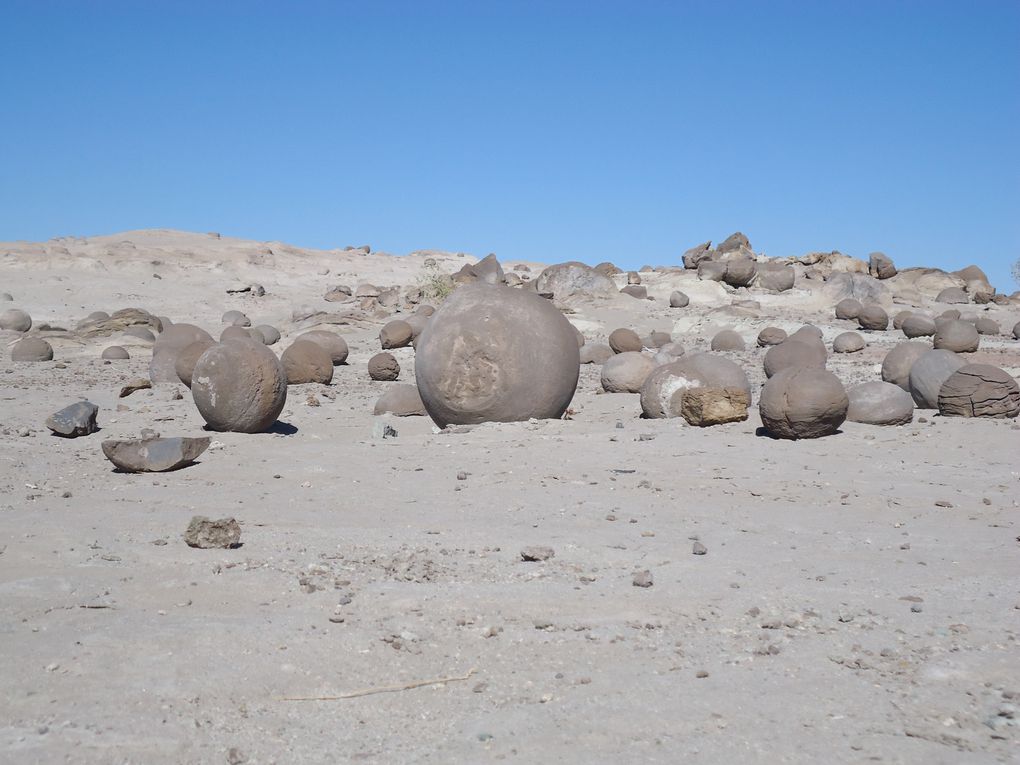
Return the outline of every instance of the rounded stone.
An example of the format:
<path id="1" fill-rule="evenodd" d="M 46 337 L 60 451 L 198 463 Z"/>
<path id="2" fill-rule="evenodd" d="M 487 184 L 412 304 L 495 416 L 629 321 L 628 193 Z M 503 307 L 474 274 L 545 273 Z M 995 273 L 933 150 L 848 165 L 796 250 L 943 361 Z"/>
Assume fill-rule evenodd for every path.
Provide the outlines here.
<path id="1" fill-rule="evenodd" d="M 374 405 L 373 414 L 378 415 L 389 413 L 398 416 L 408 416 L 427 415 L 420 395 L 415 385 L 398 383 L 390 387 L 379 398 Z"/>
<path id="2" fill-rule="evenodd" d="M 148 328 L 140 325 L 134 325 L 124 328 L 124 336 L 139 339 L 147 342 L 154 343 L 156 339 L 156 335 Z"/>
<path id="3" fill-rule="evenodd" d="M 969 298 L 967 294 L 962 288 L 954 287 L 949 287 L 942 290 L 935 298 L 936 302 L 950 304 L 964 304 L 969 303 Z"/>
<path id="4" fill-rule="evenodd" d="M 848 421 L 871 425 L 890 426 L 908 424 L 913 420 L 914 403 L 910 394 L 899 386 L 892 383 L 879 381 L 870 381 L 851 387 L 847 392 L 849 403 L 846 417 Z"/>
<path id="5" fill-rule="evenodd" d="M 657 367 L 648 376 L 640 388 L 642 413 L 647 418 L 655 419 L 681 416 L 683 391 L 695 388 L 713 388 L 717 389 L 736 388 L 745 391 L 750 402 L 750 384 L 744 370 L 729 358 L 708 353 L 697 353 Z"/>
<path id="6" fill-rule="evenodd" d="M 934 335 L 936 330 L 936 324 L 934 320 L 924 315 L 914 313 L 902 322 L 901 329 L 904 335 L 909 338 L 922 337 L 929 337 Z"/>
<path id="7" fill-rule="evenodd" d="M 976 351 L 980 343 L 980 338 L 977 328 L 969 322 L 960 320 L 948 320 L 937 321 L 934 339 L 934 348 L 960 353 L 967 353 Z"/>
<path id="8" fill-rule="evenodd" d="M 814 341 L 821 342 L 823 338 L 822 330 L 816 326 L 811 324 L 805 324 L 790 335 L 790 339 L 802 342 L 807 342 Z"/>
<path id="9" fill-rule="evenodd" d="M 53 360 L 53 350 L 50 344 L 46 341 L 37 337 L 25 337 L 14 344 L 11 350 L 11 360 L 17 362 L 43 362 Z"/>
<path id="10" fill-rule="evenodd" d="M 902 328 L 903 322 L 915 314 L 913 311 L 907 310 L 902 310 L 893 315 L 892 322 L 893 328 L 898 330 Z"/>
<path id="11" fill-rule="evenodd" d="M 484 284 L 461 286 L 443 303 L 419 338 L 415 364 L 418 389 L 429 414 L 438 425 L 520 421 L 561 417 L 575 393 L 579 372 L 579 351 L 575 334 L 569 322 L 552 302 L 531 291 Z"/>
<path id="12" fill-rule="evenodd" d="M 785 369 L 769 379 L 763 387 L 759 404 L 759 410 L 762 422 L 766 430 L 775 437 L 789 439 L 818 438 L 836 433 L 846 418 L 849 403 L 849 399 L 842 383 L 835 375 L 823 369 L 803 367 Z"/>
<path id="13" fill-rule="evenodd" d="M 280 357 L 286 376 L 288 385 L 312 383 L 328 384 L 332 381 L 333 373 L 333 363 L 329 352 L 320 344 L 311 340 L 298 339 L 289 346 Z"/>
<path id="14" fill-rule="evenodd" d="M 229 310 L 222 315 L 221 324 L 242 327 L 251 327 L 251 320 L 242 312 L 238 310 Z"/>
<path id="15" fill-rule="evenodd" d="M 215 344 L 204 352 L 195 365 L 192 377 L 191 392 L 197 408 L 210 429 L 215 431 L 252 433 L 263 432 L 273 425 L 285 405 L 287 389 L 286 375 L 281 362 L 271 350 L 255 341 Z"/>
<path id="16" fill-rule="evenodd" d="M 603 365 L 600 381 L 604 391 L 611 393 L 638 393 L 648 377 L 656 368 L 656 364 L 652 358 L 636 351 L 624 351 L 607 360 Z"/>
<path id="17" fill-rule="evenodd" d="M 961 315 L 960 311 L 956 309 L 948 309 L 938 316 L 937 319 L 960 319 Z"/>
<path id="18" fill-rule="evenodd" d="M 423 315 L 427 317 L 431 317 L 436 311 L 435 307 L 429 304 L 422 304 L 417 308 L 416 313 Z"/>
<path id="19" fill-rule="evenodd" d="M 392 381 L 398 379 L 400 368 L 398 361 L 392 354 L 384 352 L 375 355 L 368 361 L 368 372 L 371 379 L 378 381 Z"/>
<path id="20" fill-rule="evenodd" d="M 862 329 L 876 331 L 883 331 L 887 329 L 889 325 L 889 318 L 887 312 L 879 305 L 871 304 L 863 307 L 859 313 L 857 319 L 859 325 Z"/>
<path id="21" fill-rule="evenodd" d="M 835 353 L 855 353 L 864 349 L 866 344 L 864 338 L 859 334 L 855 332 L 843 332 L 834 339 L 832 347 Z"/>
<path id="22" fill-rule="evenodd" d="M 653 349 L 658 349 L 673 341 L 670 333 L 661 331 L 653 330 L 648 336 L 641 338 L 642 345 L 646 348 Z"/>
<path id="23" fill-rule="evenodd" d="M 710 345 L 712 351 L 726 351 L 737 352 L 746 350 L 746 345 L 740 334 L 732 330 L 724 329 L 717 333 L 712 339 Z"/>
<path id="24" fill-rule="evenodd" d="M 150 378 L 153 383 L 171 382 L 176 383 L 179 379 L 175 369 L 176 357 L 185 347 L 199 340 L 204 340 L 212 343 L 213 339 L 208 333 L 196 326 L 185 323 L 173 324 L 164 330 L 155 341 L 152 358 L 149 368 Z"/>
<path id="25" fill-rule="evenodd" d="M 403 319 L 411 328 L 412 332 L 412 342 L 416 339 L 429 321 L 429 315 L 419 312 L 405 315 Z"/>
<path id="26" fill-rule="evenodd" d="M 5 330 L 19 332 L 26 332 L 31 329 L 33 323 L 29 314 L 24 311 L 17 309 L 9 309 L 0 314 L 0 329 Z"/>
<path id="27" fill-rule="evenodd" d="M 382 349 L 391 349 L 405 347 L 409 345 L 413 338 L 413 331 L 410 325 L 403 320 L 397 319 L 389 322 L 380 330 L 379 337 Z"/>
<path id="28" fill-rule="evenodd" d="M 807 368 L 824 369 L 827 361 L 827 352 L 824 345 L 818 340 L 805 342 L 791 338 L 769 349 L 764 356 L 764 369 L 766 377 L 770 378 L 783 370 L 793 368 Z"/>
<path id="29" fill-rule="evenodd" d="M 109 346 L 102 351 L 101 355 L 101 359 L 110 360 L 125 360 L 130 358 L 128 351 L 124 348 L 120 346 Z"/>
<path id="30" fill-rule="evenodd" d="M 237 325 L 227 325 L 220 334 L 219 340 L 221 343 L 239 340 L 244 341 L 250 341 L 254 339 L 247 328 Z"/>
<path id="31" fill-rule="evenodd" d="M 669 306 L 672 308 L 680 308 L 687 307 L 690 302 L 689 296 L 681 291 L 675 291 L 671 293 L 669 300 Z"/>
<path id="32" fill-rule="evenodd" d="M 255 327 L 249 327 L 247 331 L 251 339 L 265 345 L 265 338 L 259 329 Z"/>
<path id="33" fill-rule="evenodd" d="M 836 319 L 851 320 L 857 319 L 863 307 L 859 301 L 853 298 L 844 298 L 837 303 L 835 307 L 835 315 Z"/>
<path id="34" fill-rule="evenodd" d="M 176 355 L 175 364 L 175 372 L 179 380 L 188 387 L 191 387 L 194 369 L 200 357 L 210 348 L 217 344 L 211 340 L 197 340 L 184 348 Z"/>
<path id="35" fill-rule="evenodd" d="M 106 320 L 110 318 L 110 316 L 107 312 L 103 311 L 96 311 L 91 313 L 85 318 L 84 322 L 94 322 Z"/>
<path id="36" fill-rule="evenodd" d="M 674 342 L 670 342 L 660 347 L 657 351 L 654 357 L 655 364 L 660 365 L 670 363 L 684 356 L 686 352 L 684 347 L 680 343 Z"/>
<path id="37" fill-rule="evenodd" d="M 777 327 L 765 327 L 759 333 L 757 337 L 757 345 L 760 347 L 769 347 L 778 345 L 787 339 L 788 335 L 786 331 Z"/>
<path id="38" fill-rule="evenodd" d="M 881 367 L 881 377 L 883 381 L 896 385 L 905 391 L 910 392 L 909 377 L 911 369 L 916 361 L 922 356 L 931 350 L 931 346 L 922 342 L 904 342 L 898 344 L 886 354 Z"/>
<path id="39" fill-rule="evenodd" d="M 327 330 L 314 330 L 300 334 L 296 339 L 310 341 L 318 344 L 328 353 L 334 366 L 344 364 L 349 354 L 349 348 L 344 338 L 338 334 Z"/>
<path id="40" fill-rule="evenodd" d="M 975 327 L 978 333 L 982 335 L 996 336 L 1000 334 L 1000 328 L 997 322 L 987 317 L 981 317 L 976 320 Z"/>
<path id="41" fill-rule="evenodd" d="M 579 354 L 580 364 L 602 364 L 616 354 L 609 346 L 604 344 L 587 344 L 580 349 Z"/>
<path id="42" fill-rule="evenodd" d="M 632 330 L 625 328 L 618 328 L 609 335 L 608 342 L 609 347 L 616 353 L 633 352 L 640 352 L 643 347 L 642 339 Z"/>
<path id="43" fill-rule="evenodd" d="M 926 351 L 912 366 L 909 375 L 909 389 L 917 408 L 928 409 L 937 409 L 939 393 L 944 382 L 961 367 L 966 366 L 966 361 L 955 353 L 942 349 Z"/>
<path id="44" fill-rule="evenodd" d="M 274 326 L 262 324 L 254 328 L 262 335 L 264 345 L 271 346 L 278 342 L 281 338 L 280 332 Z"/>
<path id="45" fill-rule="evenodd" d="M 968 364 L 955 371 L 941 386 L 937 401 L 939 412 L 944 416 L 1003 418 L 1015 418 L 1020 412 L 1020 386 L 1014 378 L 1002 369 L 988 364 Z"/>

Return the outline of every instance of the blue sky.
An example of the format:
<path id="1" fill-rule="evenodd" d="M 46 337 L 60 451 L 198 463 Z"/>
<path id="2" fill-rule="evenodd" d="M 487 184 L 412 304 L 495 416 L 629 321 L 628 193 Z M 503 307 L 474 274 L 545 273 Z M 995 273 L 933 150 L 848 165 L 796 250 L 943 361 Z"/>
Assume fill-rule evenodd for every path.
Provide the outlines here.
<path id="1" fill-rule="evenodd" d="M 882 249 L 900 265 L 982 266 L 1000 290 L 1013 291 L 1008 266 L 1020 256 L 1020 1 L 999 2 L 558 2 L 215 2 L 0 0 L 0 240 L 100 234 L 136 228 L 170 227 L 322 247 L 365 244 L 391 252 L 436 248 L 548 261 L 610 259 L 623 267 L 675 263 L 688 246 L 743 230 L 757 250 L 776 256 L 835 249 L 858 256 Z"/>

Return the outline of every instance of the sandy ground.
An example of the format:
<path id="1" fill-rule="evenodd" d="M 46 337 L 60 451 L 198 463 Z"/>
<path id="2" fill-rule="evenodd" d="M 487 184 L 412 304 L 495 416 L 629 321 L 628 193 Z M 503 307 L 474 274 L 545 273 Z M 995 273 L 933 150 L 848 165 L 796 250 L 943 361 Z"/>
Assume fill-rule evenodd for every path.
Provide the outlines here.
<path id="1" fill-rule="evenodd" d="M 280 427 L 263 435 L 219 434 L 197 464 L 171 474 L 116 474 L 100 452 L 100 440 L 156 429 L 164 435 L 202 435 L 202 422 L 185 387 L 164 385 L 118 400 L 119 386 L 147 373 L 149 349 L 136 342 L 132 360 L 103 364 L 98 353 L 119 338 L 85 340 L 50 332 L 56 361 L 32 365 L 0 360 L 0 761 L 23 763 L 604 762 L 995 763 L 1016 761 L 1020 736 L 1020 578 L 1020 430 L 1015 421 L 953 420 L 918 410 L 913 424 L 890 429 L 847 423 L 838 436 L 786 443 L 758 435 L 756 406 L 747 422 L 696 430 L 677 420 L 642 421 L 636 395 L 599 393 L 598 368 L 584 366 L 569 420 L 485 425 L 439 433 L 426 417 L 390 419 L 398 437 L 378 439 L 370 407 L 388 384 L 369 381 L 366 370 L 383 318 L 372 316 L 338 326 L 352 350 L 330 386 L 291 386 Z M 69 328 L 90 312 L 136 305 L 220 333 L 219 315 L 234 307 L 285 332 L 277 352 L 309 322 L 291 320 L 295 308 L 337 312 L 322 296 L 332 284 L 414 285 L 428 256 L 450 271 L 470 260 L 452 254 L 360 255 L 169 232 L 132 232 L 98 239 L 0 245 L 0 286 L 37 321 Z M 671 330 L 688 349 L 705 347 L 712 327 L 726 325 L 711 309 L 729 302 L 687 274 L 648 275 L 654 303 L 626 298 L 573 306 L 569 318 L 596 342 L 617 326 Z M 761 316 L 732 322 L 751 341 L 762 326 L 820 322 L 828 338 L 853 327 L 800 294 L 761 297 Z M 100 406 L 101 433 L 71 441 L 52 437 L 42 424 L 47 415 L 83 396 Z M 194 514 L 239 519 L 243 546 L 229 551 L 186 547 L 182 533 Z M 878 377 L 877 364 L 902 333 L 869 333 L 865 352 L 829 361 L 845 384 Z M 980 357 L 1018 374 L 1018 343 L 985 338 Z M 420 687 L 334 700 L 288 700 L 423 683 Z M 734 354 L 758 388 L 763 350 Z M 691 290 L 691 308 L 670 312 L 663 298 L 678 286 Z M 550 545 L 556 555 L 545 562 L 523 562 L 519 551 L 530 545 Z M 264 284 L 266 297 L 224 294 L 237 281 Z M 402 381 L 413 381 L 413 350 L 398 349 Z M 1008 330 L 1020 311 L 996 306 L 989 312 Z M 654 586 L 634 587 L 633 576 L 647 569 Z"/>

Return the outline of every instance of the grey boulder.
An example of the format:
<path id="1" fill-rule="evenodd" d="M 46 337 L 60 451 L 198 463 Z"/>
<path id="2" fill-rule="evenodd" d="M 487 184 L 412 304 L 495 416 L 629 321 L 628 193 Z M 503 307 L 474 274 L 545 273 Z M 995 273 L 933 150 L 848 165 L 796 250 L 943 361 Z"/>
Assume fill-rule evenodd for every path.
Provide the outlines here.
<path id="1" fill-rule="evenodd" d="M 67 438 L 72 438 L 93 434 L 97 429 L 97 415 L 100 407 L 87 401 L 79 401 L 56 412 L 48 417 L 45 424 L 55 435 Z"/>
<path id="2" fill-rule="evenodd" d="M 174 470 L 191 463 L 207 449 L 211 441 L 210 437 L 170 437 L 126 440 L 107 440 L 102 443 L 103 454 L 120 470 L 133 473 L 146 472 L 164 472 Z"/>

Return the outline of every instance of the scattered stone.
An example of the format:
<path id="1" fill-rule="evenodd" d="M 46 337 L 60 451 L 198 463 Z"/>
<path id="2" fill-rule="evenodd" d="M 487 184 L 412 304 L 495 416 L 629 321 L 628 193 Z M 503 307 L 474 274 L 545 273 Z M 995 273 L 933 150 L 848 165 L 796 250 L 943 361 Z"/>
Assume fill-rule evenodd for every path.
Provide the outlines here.
<path id="1" fill-rule="evenodd" d="M 199 358 L 210 348 L 217 344 L 213 341 L 200 339 L 188 345 L 177 353 L 174 363 L 174 368 L 178 378 L 186 387 L 190 389 L 194 370 Z"/>
<path id="2" fill-rule="evenodd" d="M 875 252 L 870 254 L 869 259 L 869 274 L 874 277 L 882 280 L 890 278 L 897 274 L 897 270 L 891 258 L 880 252 Z"/>
<path id="3" fill-rule="evenodd" d="M 237 521 L 232 517 L 213 520 L 201 515 L 192 518 L 184 535 L 184 540 L 188 546 L 201 549 L 227 549 L 239 547 L 241 530 Z"/>
<path id="4" fill-rule="evenodd" d="M 746 350 L 746 345 L 742 337 L 736 331 L 725 329 L 717 333 L 712 339 L 710 345 L 712 351 L 724 351 L 739 352 Z"/>
<path id="5" fill-rule="evenodd" d="M 864 349 L 866 344 L 863 337 L 855 332 L 845 332 L 837 336 L 833 342 L 833 351 L 836 353 L 855 353 Z"/>
<path id="6" fill-rule="evenodd" d="M 852 387 L 847 392 L 849 403 L 846 419 L 852 422 L 883 426 L 900 425 L 910 423 L 913 417 L 914 403 L 910 393 L 892 382 L 869 381 Z"/>
<path id="7" fill-rule="evenodd" d="M 692 554 L 697 555 L 705 555 L 708 551 L 706 546 L 702 542 L 698 541 L 694 541 L 692 548 Z"/>
<path id="8" fill-rule="evenodd" d="M 889 322 L 889 317 L 887 313 L 881 306 L 872 304 L 863 306 L 857 317 L 857 320 L 860 327 L 865 330 L 880 331 L 884 331 L 888 328 Z"/>
<path id="9" fill-rule="evenodd" d="M 648 570 L 644 570 L 634 574 L 632 581 L 632 585 L 636 587 L 645 588 L 652 587 L 654 583 L 652 573 Z"/>
<path id="10" fill-rule="evenodd" d="M 152 384 L 150 380 L 143 378 L 136 378 L 122 387 L 118 395 L 119 398 L 124 398 L 139 390 L 152 389 Z"/>
<path id="11" fill-rule="evenodd" d="M 970 302 L 967 294 L 962 288 L 956 287 L 948 287 L 939 292 L 935 299 L 937 302 L 947 304 L 965 304 Z"/>
<path id="12" fill-rule="evenodd" d="M 579 349 L 579 364 L 602 364 L 615 355 L 614 351 L 607 345 L 601 344 L 587 344 Z"/>
<path id="13" fill-rule="evenodd" d="M 836 319 L 849 320 L 856 320 L 858 317 L 863 307 L 858 300 L 851 298 L 845 298 L 837 303 L 834 310 Z"/>
<path id="14" fill-rule="evenodd" d="M 639 352 L 643 349 L 643 344 L 640 337 L 632 330 L 625 328 L 618 328 L 609 335 L 608 342 L 609 347 L 617 354 L 627 352 Z"/>
<path id="15" fill-rule="evenodd" d="M 823 343 L 817 340 L 810 340 L 802 341 L 791 336 L 783 342 L 770 348 L 765 355 L 763 363 L 766 375 L 769 379 L 783 370 L 801 368 L 825 369 L 828 354 Z"/>
<path id="16" fill-rule="evenodd" d="M 730 359 L 707 353 L 698 353 L 657 367 L 649 374 L 640 388 L 642 414 L 651 419 L 685 416 L 691 424 L 706 425 L 746 419 L 739 416 L 738 408 L 741 398 L 735 391 L 744 391 L 749 404 L 751 392 L 750 384 L 742 368 Z M 685 393 L 695 389 L 701 389 L 687 409 L 687 415 L 683 414 Z"/>
<path id="17" fill-rule="evenodd" d="M 380 330 L 379 337 L 381 346 L 384 350 L 405 347 L 411 344 L 413 336 L 413 331 L 411 327 L 407 322 L 398 319 L 389 322 Z"/>
<path id="18" fill-rule="evenodd" d="M 329 352 L 321 345 L 311 340 L 304 340 L 298 339 L 284 351 L 280 360 L 285 373 L 288 385 L 315 383 L 327 385 L 333 380 L 333 360 Z"/>
<path id="19" fill-rule="evenodd" d="M 849 402 L 847 394 L 840 380 L 834 374 L 822 369 L 800 367 L 783 370 L 769 379 L 762 389 L 759 405 L 759 411 L 764 426 L 769 433 L 778 438 L 791 439 L 816 438 L 834 434 L 845 421 Z"/>
<path id="20" fill-rule="evenodd" d="M 600 381 L 603 389 L 610 393 L 636 393 L 640 391 L 643 384 L 656 367 L 654 359 L 639 352 L 626 351 L 617 354 L 603 363 Z"/>
<path id="21" fill-rule="evenodd" d="M 229 310 L 222 315 L 221 323 L 227 325 L 243 327 L 251 327 L 251 320 L 242 312 L 238 310 Z"/>
<path id="22" fill-rule="evenodd" d="M 29 314 L 24 311 L 17 309 L 9 309 L 0 314 L 0 330 L 5 330 L 24 333 L 30 330 L 33 322 Z"/>
<path id="23" fill-rule="evenodd" d="M 648 298 L 646 286 L 641 285 L 627 285 L 620 290 L 620 293 L 630 296 L 636 299 L 644 300 Z"/>
<path id="24" fill-rule="evenodd" d="M 50 361 L 53 359 L 53 350 L 49 343 L 41 338 L 35 337 L 25 337 L 14 344 L 11 351 L 11 360 L 17 362 L 36 363 Z"/>
<path id="25" fill-rule="evenodd" d="M 936 331 L 936 324 L 934 320 L 927 316 L 915 313 L 904 319 L 900 328 L 905 336 L 909 338 L 922 337 L 929 337 L 934 335 Z"/>
<path id="26" fill-rule="evenodd" d="M 786 331 L 777 327 L 765 327 L 759 333 L 757 337 L 757 345 L 760 347 L 769 347 L 777 345 L 786 340 L 788 336 Z"/>
<path id="27" fill-rule="evenodd" d="M 368 372 L 371 379 L 378 381 L 393 381 L 399 378 L 400 366 L 397 360 L 392 354 L 383 352 L 375 355 L 368 361 Z"/>
<path id="28" fill-rule="evenodd" d="M 106 360 L 126 360 L 131 358 L 127 350 L 121 346 L 109 346 L 102 351 L 101 355 L 101 359 Z"/>
<path id="29" fill-rule="evenodd" d="M 382 420 L 376 420 L 373 424 L 373 430 L 372 435 L 374 440 L 382 440 L 388 438 L 393 438 L 398 436 L 398 431 L 389 424 L 389 423 Z"/>
<path id="30" fill-rule="evenodd" d="M 166 328 L 155 341 L 152 358 L 149 368 L 150 378 L 153 383 L 178 382 L 179 378 L 176 371 L 176 360 L 181 351 L 193 343 L 199 341 L 214 342 L 211 335 L 197 326 L 185 323 L 179 323 Z"/>
<path id="31" fill-rule="evenodd" d="M 675 291 L 671 293 L 669 300 L 669 306 L 672 308 L 683 308 L 688 306 L 690 302 L 689 297 L 681 291 Z"/>
<path id="32" fill-rule="evenodd" d="M 45 424 L 55 435 L 67 438 L 72 438 L 90 435 L 98 430 L 97 418 L 99 406 L 87 401 L 79 401 L 56 412 L 48 417 Z"/>
<path id="33" fill-rule="evenodd" d="M 1020 387 L 1015 379 L 1002 369 L 988 364 L 970 364 L 960 368 L 948 377 L 941 387 L 937 399 L 939 413 L 946 416 L 1004 418 L 1014 418 L 1020 414 Z"/>
<path id="34" fill-rule="evenodd" d="M 207 437 L 191 438 L 183 437 L 157 438 L 126 440 L 107 440 L 102 443 L 103 454 L 120 470 L 131 473 L 172 471 L 191 463 L 207 449 L 211 439 Z"/>
<path id="35" fill-rule="evenodd" d="M 905 342 L 897 345 L 885 355 L 881 369 L 881 377 L 883 381 L 892 383 L 909 392 L 909 377 L 912 366 L 919 358 L 932 349 L 924 342 Z"/>
<path id="36" fill-rule="evenodd" d="M 934 348 L 959 353 L 969 353 L 977 350 L 980 343 L 980 336 L 975 325 L 967 321 L 959 320 L 943 320 L 937 322 L 934 338 Z"/>
<path id="37" fill-rule="evenodd" d="M 398 417 L 411 416 L 423 416 L 427 414 L 416 385 L 410 384 L 397 384 L 388 388 L 376 402 L 373 411 L 375 415 L 379 415 L 388 413 Z"/>
<path id="38" fill-rule="evenodd" d="M 697 387 L 675 392 L 672 398 L 680 398 L 679 408 L 672 400 L 670 404 L 671 410 L 676 411 L 692 426 L 704 427 L 747 420 L 751 400 L 749 392 L 742 388 L 728 387 L 724 388 Z"/>
<path id="39" fill-rule="evenodd" d="M 253 329 L 258 332 L 262 339 L 262 341 L 266 346 L 271 346 L 278 342 L 281 338 L 280 332 L 274 327 L 270 325 L 259 325 Z"/>
<path id="40" fill-rule="evenodd" d="M 268 348 L 253 341 L 240 341 L 212 346 L 199 359 L 193 370 L 191 392 L 200 413 L 210 429 L 215 431 L 253 433 L 263 432 L 273 425 L 285 405 L 287 392 L 287 376 L 280 359 Z"/>
<path id="41" fill-rule="evenodd" d="M 914 362 L 909 372 L 908 387 L 917 408 L 924 409 L 937 409 L 939 393 L 943 385 L 954 372 L 966 365 L 965 360 L 950 350 L 928 350 Z"/>
<path id="42" fill-rule="evenodd" d="M 546 546 L 530 546 L 522 549 L 520 553 L 522 560 L 528 562 L 538 562 L 545 561 L 555 556 L 553 548 Z"/>

